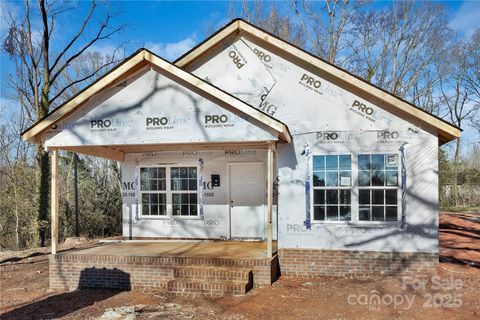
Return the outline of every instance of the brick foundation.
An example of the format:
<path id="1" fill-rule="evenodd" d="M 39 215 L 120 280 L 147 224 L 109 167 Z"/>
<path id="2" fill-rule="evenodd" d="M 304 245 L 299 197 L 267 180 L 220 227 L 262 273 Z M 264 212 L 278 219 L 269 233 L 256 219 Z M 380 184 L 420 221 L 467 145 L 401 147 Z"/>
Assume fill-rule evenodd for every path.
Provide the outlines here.
<path id="1" fill-rule="evenodd" d="M 313 276 L 325 275 L 330 276 L 348 276 L 352 275 L 362 277 L 366 277 L 376 275 L 415 275 L 429 273 L 435 273 L 438 265 L 439 257 L 438 253 L 413 252 L 388 252 L 366 251 L 328 250 L 285 249 L 280 249 L 278 253 L 280 267 L 282 275 Z"/>
<path id="2" fill-rule="evenodd" d="M 234 295 L 242 295 L 254 286 L 259 287 L 271 284 L 278 277 L 278 258 L 266 259 L 231 259 L 184 257 L 158 257 L 73 254 L 59 254 L 50 256 L 50 289 L 74 290 L 80 288 L 107 288 L 124 290 L 147 289 L 161 289 L 181 295 L 200 294 L 211 296 Z"/>

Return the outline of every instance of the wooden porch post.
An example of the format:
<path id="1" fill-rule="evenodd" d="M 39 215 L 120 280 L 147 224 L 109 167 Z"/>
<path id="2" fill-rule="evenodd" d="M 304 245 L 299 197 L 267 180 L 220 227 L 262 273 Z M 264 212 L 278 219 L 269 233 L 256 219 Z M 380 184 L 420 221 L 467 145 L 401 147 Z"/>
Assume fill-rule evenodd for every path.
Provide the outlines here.
<path id="1" fill-rule="evenodd" d="M 58 182 L 58 150 L 53 149 L 51 159 L 51 253 L 56 255 L 57 251 L 58 237 L 59 205 Z"/>
<path id="2" fill-rule="evenodd" d="M 267 257 L 271 258 L 273 253 L 273 236 L 272 223 L 273 201 L 273 174 L 274 176 L 273 164 L 274 143 L 269 141 L 268 147 L 267 166 L 268 170 L 267 185 L 267 208 L 268 212 L 267 235 Z"/>

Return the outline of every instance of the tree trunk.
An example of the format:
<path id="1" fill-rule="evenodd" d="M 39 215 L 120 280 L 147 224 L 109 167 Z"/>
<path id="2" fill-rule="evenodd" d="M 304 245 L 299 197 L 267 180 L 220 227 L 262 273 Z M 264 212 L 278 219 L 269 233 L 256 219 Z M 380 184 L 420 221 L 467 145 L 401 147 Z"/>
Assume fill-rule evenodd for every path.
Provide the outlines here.
<path id="1" fill-rule="evenodd" d="M 39 193 L 38 191 L 37 208 L 37 218 L 39 238 L 39 245 L 43 247 L 46 241 L 46 235 L 48 234 L 49 216 L 49 204 L 50 170 L 50 161 L 48 152 L 44 148 L 43 146 L 39 145 L 37 147 L 38 183 Z"/>
<path id="2" fill-rule="evenodd" d="M 460 160 L 461 142 L 460 138 L 459 137 L 456 141 L 455 153 L 454 158 L 454 178 L 453 185 L 454 201 L 454 205 L 456 208 L 459 204 L 458 187 L 458 168 Z"/>

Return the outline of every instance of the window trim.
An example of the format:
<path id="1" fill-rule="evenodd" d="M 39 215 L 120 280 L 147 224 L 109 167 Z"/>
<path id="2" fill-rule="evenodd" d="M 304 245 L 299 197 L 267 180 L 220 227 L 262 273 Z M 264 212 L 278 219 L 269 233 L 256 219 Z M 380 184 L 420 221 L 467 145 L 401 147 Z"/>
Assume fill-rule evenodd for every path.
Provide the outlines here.
<path id="1" fill-rule="evenodd" d="M 310 176 L 310 217 L 311 224 L 339 225 L 374 226 L 397 226 L 401 225 L 402 204 L 401 197 L 401 156 L 398 150 L 391 151 L 387 150 L 376 150 L 374 151 L 364 151 L 354 152 L 348 151 L 344 152 L 340 151 L 330 152 L 312 152 L 309 168 Z M 370 186 L 369 189 L 397 189 L 397 221 L 359 221 L 359 192 L 360 188 L 358 184 L 358 156 L 362 154 L 385 154 L 396 154 L 399 162 L 397 167 L 398 177 L 397 186 Z M 351 201 L 350 201 L 352 220 L 314 220 L 314 198 L 313 175 L 313 156 L 326 156 L 329 155 L 351 155 L 351 175 L 352 183 L 350 187 L 351 193 Z M 340 186 L 335 189 L 348 189 L 348 187 L 340 187 Z"/>
<path id="2" fill-rule="evenodd" d="M 199 199 L 200 189 L 198 185 L 200 178 L 199 180 L 200 169 L 197 163 L 175 163 L 171 164 L 140 164 L 136 166 L 135 174 L 138 187 L 136 193 L 137 204 L 139 209 L 139 219 L 146 220 L 170 220 L 174 219 L 191 220 L 200 220 L 200 206 Z M 197 215 L 190 215 L 186 216 L 178 215 L 173 215 L 173 193 L 195 193 L 190 190 L 171 190 L 171 167 L 193 167 L 197 168 L 197 188 L 196 192 L 197 196 Z M 143 215 L 142 198 L 142 193 L 149 193 L 151 192 L 141 190 L 141 177 L 140 172 L 142 168 L 159 168 L 161 167 L 166 169 L 166 189 L 164 193 L 166 194 L 166 215 Z M 157 193 L 163 193 L 162 191 Z"/>

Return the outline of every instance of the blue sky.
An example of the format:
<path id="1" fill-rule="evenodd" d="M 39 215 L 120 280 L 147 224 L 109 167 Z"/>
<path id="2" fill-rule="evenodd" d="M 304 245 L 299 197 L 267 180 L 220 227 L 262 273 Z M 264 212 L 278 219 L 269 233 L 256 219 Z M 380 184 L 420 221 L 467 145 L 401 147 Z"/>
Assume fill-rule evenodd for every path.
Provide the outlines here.
<path id="1" fill-rule="evenodd" d="M 208 36 L 207 32 L 208 28 L 216 30 L 228 22 L 228 10 L 230 5 L 229 1 L 117 1 L 108 3 L 111 9 L 118 10 L 122 13 L 114 22 L 118 24 L 128 24 L 127 28 L 120 34 L 95 46 L 94 50 L 109 53 L 121 43 L 125 43 L 125 55 L 129 55 L 140 47 L 145 47 L 172 61 L 178 57 Z M 453 1 L 439 2 L 447 7 L 450 15 L 450 27 L 467 35 L 471 34 L 476 27 L 480 26 L 480 2 L 474 1 Z M 76 31 L 81 19 L 71 14 L 66 14 L 59 24 L 62 31 L 56 34 L 55 43 L 64 43 Z M 12 65 L 7 56 L 3 52 L 0 56 L 1 96 L 2 96 L 0 110 L 3 115 L 9 102 L 5 99 L 5 76 L 13 70 Z M 24 1 L 0 1 L 3 12 L 10 11 L 14 17 L 21 16 L 24 10 Z M 80 8 L 80 14 L 85 14 L 89 5 L 89 1 L 70 2 Z M 7 26 L 3 19 L 0 19 L 0 35 L 3 42 Z M 389 4 L 388 0 L 373 3 L 376 7 L 380 8 Z M 473 134 L 468 130 L 466 136 L 473 140 Z M 233 5 L 238 7 L 241 3 L 234 1 Z M 280 6 L 288 6 L 288 3 L 280 2 Z M 31 6 L 37 6 L 37 2 L 33 0 Z"/>

